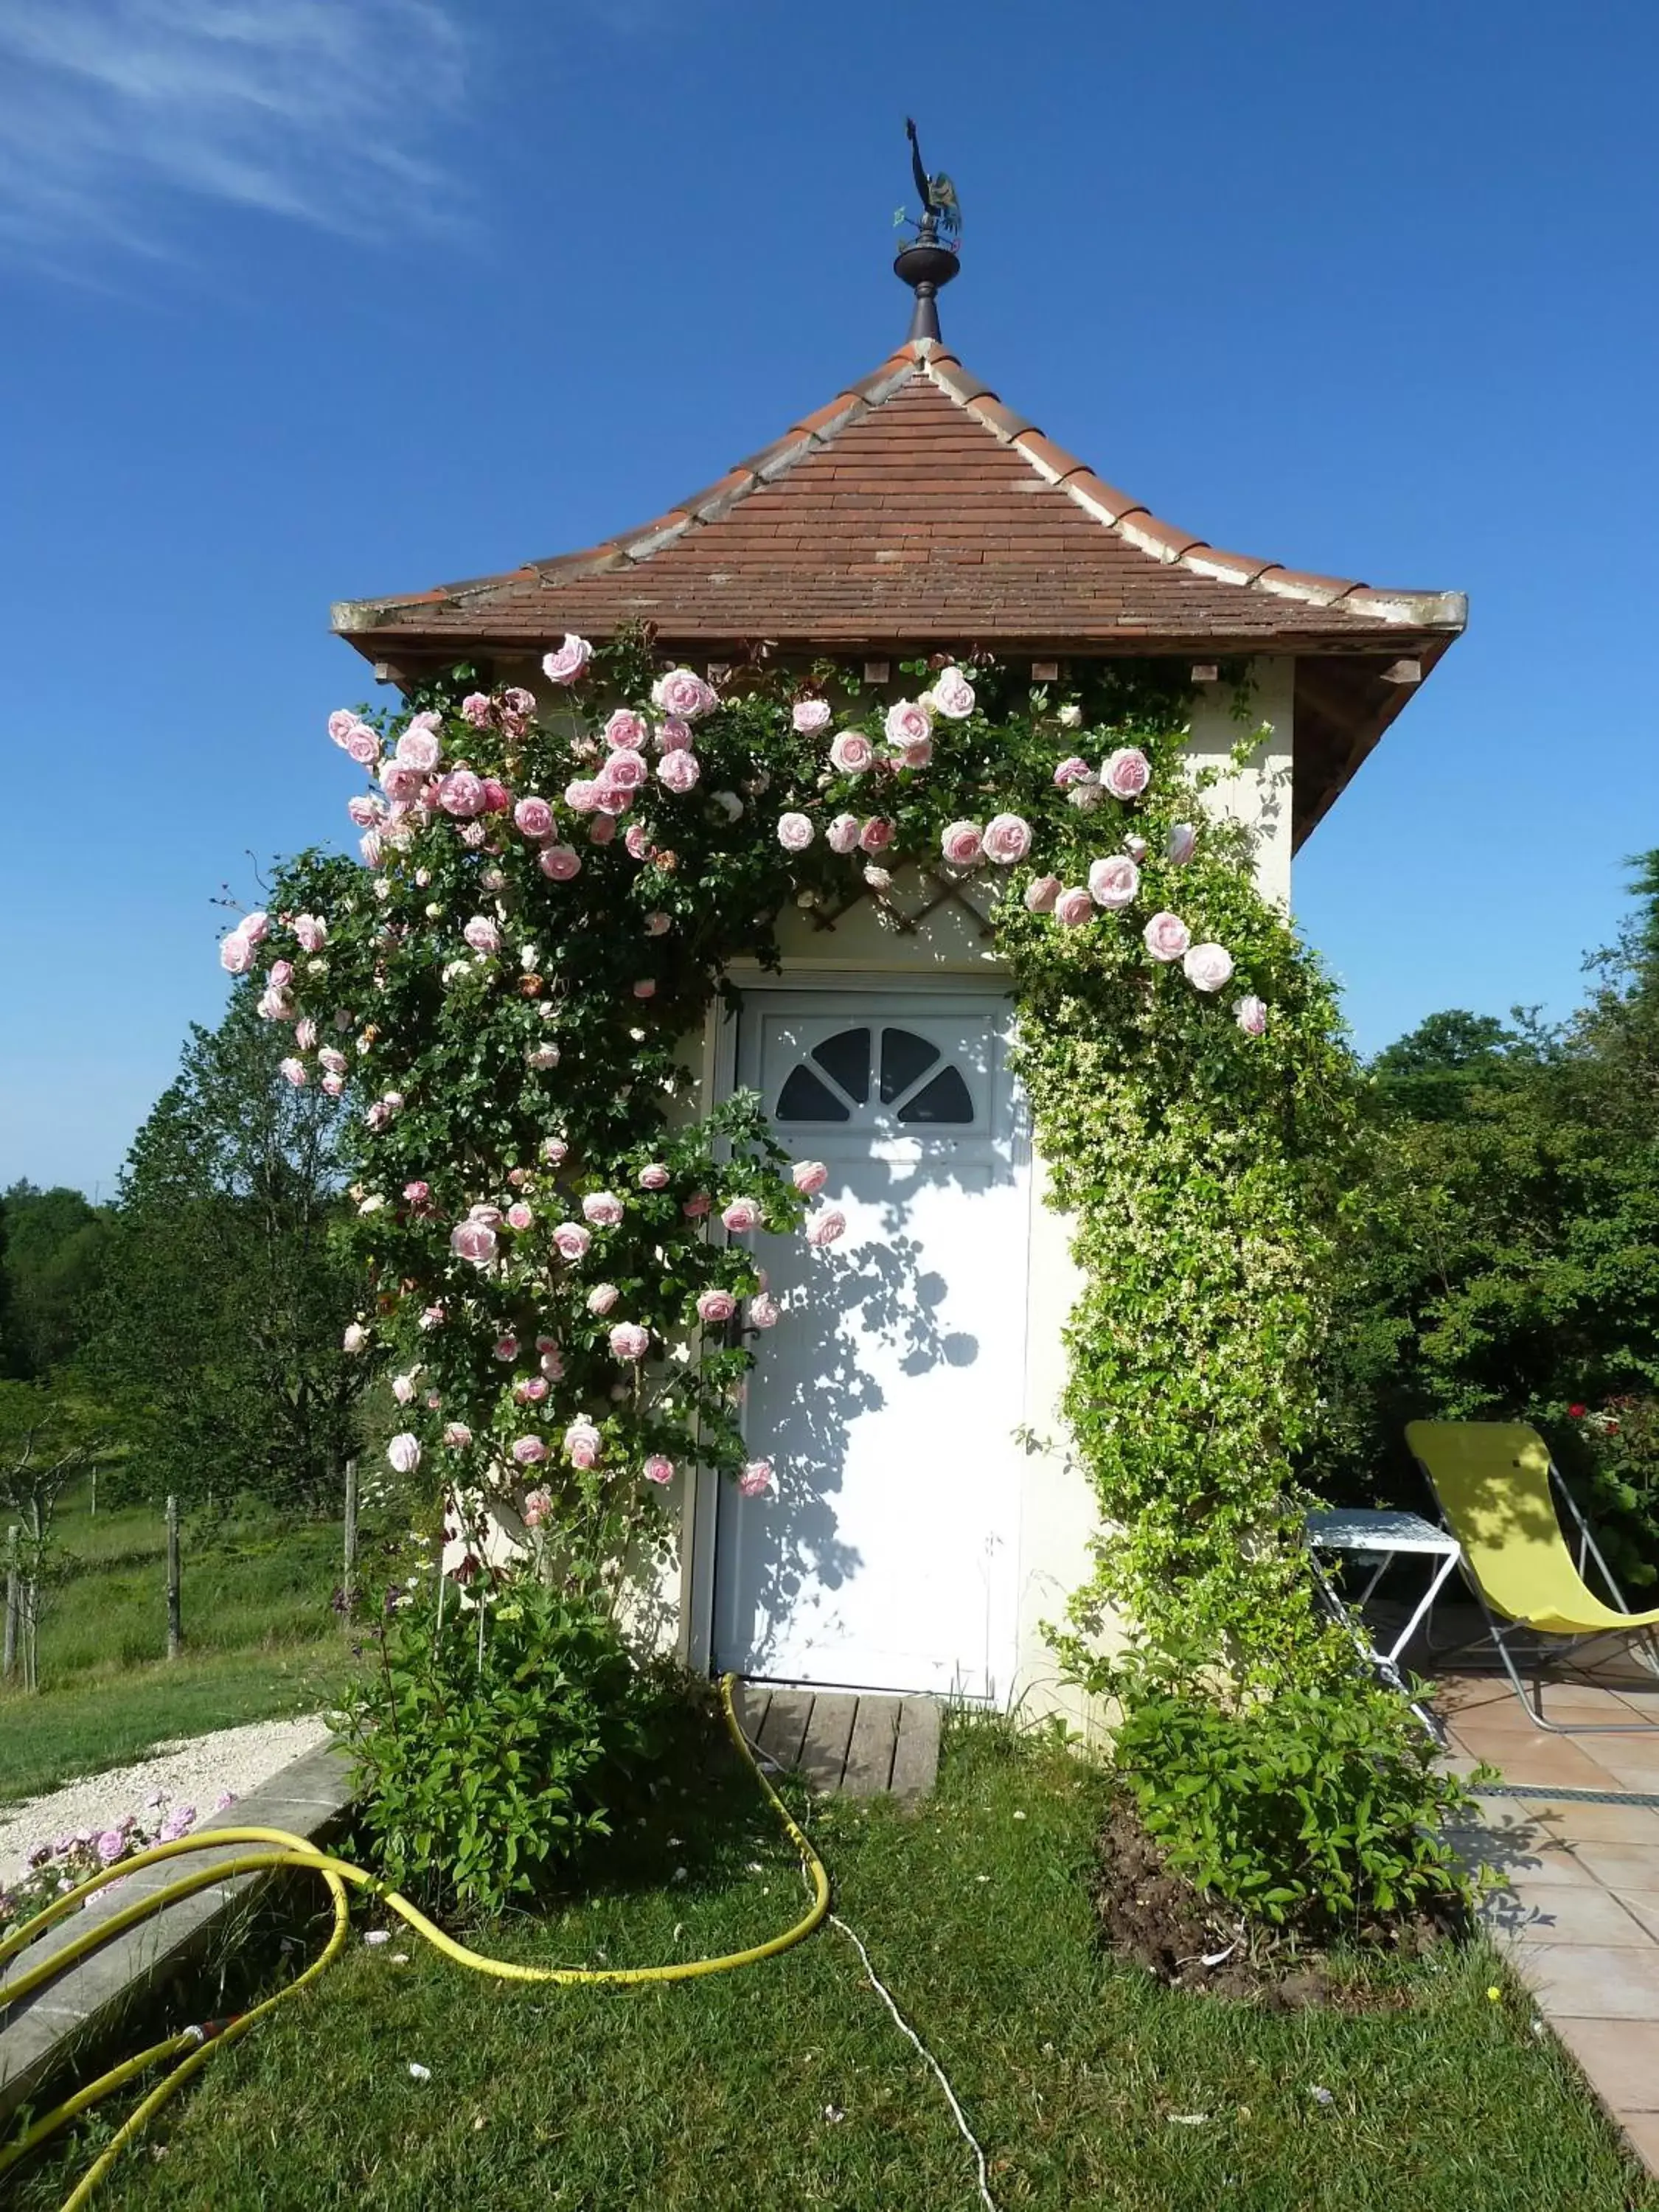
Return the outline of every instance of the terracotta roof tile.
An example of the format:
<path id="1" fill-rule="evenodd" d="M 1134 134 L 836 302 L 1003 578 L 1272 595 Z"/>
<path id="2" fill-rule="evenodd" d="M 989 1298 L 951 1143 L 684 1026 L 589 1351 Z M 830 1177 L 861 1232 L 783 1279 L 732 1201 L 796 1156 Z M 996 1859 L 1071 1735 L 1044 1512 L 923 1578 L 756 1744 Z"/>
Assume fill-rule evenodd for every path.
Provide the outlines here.
<path id="1" fill-rule="evenodd" d="M 783 648 L 940 643 L 1076 650 L 1304 651 L 1314 646 L 1394 651 L 1417 634 L 1455 635 L 1465 617 L 1458 595 L 1388 592 L 1217 550 L 1110 485 L 1001 401 L 941 346 L 908 345 L 702 491 L 641 526 L 584 551 L 433 592 L 337 606 L 334 624 L 371 658 L 398 652 L 538 651 L 568 628 L 598 636 L 631 621 L 649 620 L 666 643 L 694 653 L 765 637 Z"/>

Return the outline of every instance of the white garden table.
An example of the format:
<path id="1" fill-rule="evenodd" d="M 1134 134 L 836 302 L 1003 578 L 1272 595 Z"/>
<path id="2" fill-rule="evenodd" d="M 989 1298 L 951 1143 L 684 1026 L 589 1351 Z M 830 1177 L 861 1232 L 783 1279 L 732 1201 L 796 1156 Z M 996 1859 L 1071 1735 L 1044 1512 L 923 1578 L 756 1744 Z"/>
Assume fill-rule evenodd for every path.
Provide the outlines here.
<path id="1" fill-rule="evenodd" d="M 1347 1628 L 1364 1659 L 1389 1686 L 1409 1696 L 1400 1667 L 1401 1657 L 1462 1558 L 1456 1537 L 1407 1510 L 1340 1508 L 1310 1512 L 1306 1517 L 1306 1537 L 1318 1586 L 1334 1616 Z M 1379 1646 L 1364 1621 L 1362 1608 L 1389 1568 L 1401 1557 L 1421 1559 L 1428 1572 L 1427 1586 L 1408 1620 L 1386 1650 Z M 1370 1571 L 1352 1600 L 1344 1599 L 1328 1573 L 1323 1560 L 1346 1557 Z M 1437 1740 L 1443 1733 L 1430 1711 L 1414 1699 L 1411 1707 Z"/>

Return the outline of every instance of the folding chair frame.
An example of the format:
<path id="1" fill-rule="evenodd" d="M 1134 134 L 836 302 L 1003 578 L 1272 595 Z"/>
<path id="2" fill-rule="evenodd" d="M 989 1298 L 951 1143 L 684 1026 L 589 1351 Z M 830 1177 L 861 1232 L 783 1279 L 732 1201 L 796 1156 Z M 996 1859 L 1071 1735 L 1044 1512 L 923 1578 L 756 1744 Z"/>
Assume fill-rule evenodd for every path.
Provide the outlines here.
<path id="1" fill-rule="evenodd" d="M 1432 1641 L 1431 1620 L 1425 1625 L 1425 1643 L 1437 1657 L 1458 1657 L 1491 1643 L 1528 1717 L 1542 1731 L 1562 1735 L 1652 1732 L 1659 1723 L 1638 1720 L 1624 1723 L 1563 1723 L 1547 1718 L 1543 1709 L 1543 1690 L 1547 1665 L 1565 1663 L 1577 1646 L 1600 1642 L 1620 1632 L 1614 1626 L 1575 1636 L 1529 1629 L 1525 1622 L 1500 1622 L 1494 1614 L 1465 1555 L 1462 1571 L 1486 1623 L 1486 1633 L 1449 1647 L 1437 1647 Z M 1615 1609 L 1628 1614 L 1632 1610 L 1598 1546 L 1585 1517 L 1551 1455 L 1549 1481 L 1579 1535 L 1575 1568 L 1588 1589 L 1587 1562 L 1594 1562 Z M 1650 1627 L 1631 1631 L 1630 1650 L 1650 1673 L 1659 1678 L 1659 1638 Z M 1516 1665 L 1516 1656 L 1531 1668 L 1532 1688 L 1530 1696 Z M 1418 1462 L 1439 1505 L 1438 1494 L 1426 1465 Z M 1442 1506 L 1441 1523 L 1455 1537 L 1455 1526 Z"/>

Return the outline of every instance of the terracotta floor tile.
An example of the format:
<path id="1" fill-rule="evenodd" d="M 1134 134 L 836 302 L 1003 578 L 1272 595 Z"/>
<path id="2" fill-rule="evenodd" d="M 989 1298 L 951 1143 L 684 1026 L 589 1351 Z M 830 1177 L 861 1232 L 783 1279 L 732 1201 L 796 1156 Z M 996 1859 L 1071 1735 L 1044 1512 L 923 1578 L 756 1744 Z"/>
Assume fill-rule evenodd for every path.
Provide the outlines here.
<path id="1" fill-rule="evenodd" d="M 1556 2032 L 1605 2102 L 1622 2117 L 1631 2112 L 1659 2112 L 1659 2022 L 1567 2018 L 1554 2024 Z"/>
<path id="2" fill-rule="evenodd" d="M 1598 1881 L 1609 1888 L 1631 1891 L 1659 1890 L 1659 1840 L 1650 1844 L 1592 1841 L 1577 1847 L 1573 1855 Z"/>
<path id="3" fill-rule="evenodd" d="M 1652 2173 L 1659 2173 L 1659 2112 L 1636 2111 L 1615 2111 L 1614 2117 L 1628 2140 L 1633 2151 Z"/>
<path id="4" fill-rule="evenodd" d="M 1529 1731 L 1526 1737 L 1507 1736 L 1497 1739 L 1489 1745 L 1477 1735 L 1472 1740 L 1458 1733 L 1459 1747 L 1488 1757 L 1507 1782 L 1518 1784 L 1601 1789 L 1616 1786 L 1607 1771 L 1575 1742 Z"/>
<path id="5" fill-rule="evenodd" d="M 1652 1951 L 1656 1980 L 1659 1977 L 1659 1948 L 1650 1926 L 1610 1892 L 1597 1886 L 1540 1882 L 1521 1874 L 1481 1902 L 1480 1917 L 1491 1932 L 1507 1942 L 1522 1940 L 1533 1944 L 1647 1948 Z"/>
<path id="6" fill-rule="evenodd" d="M 1510 1954 L 1551 2022 L 1571 2017 L 1595 2020 L 1659 2023 L 1659 1949 L 1570 1943 L 1535 1944 L 1523 1938 L 1513 1946 Z"/>

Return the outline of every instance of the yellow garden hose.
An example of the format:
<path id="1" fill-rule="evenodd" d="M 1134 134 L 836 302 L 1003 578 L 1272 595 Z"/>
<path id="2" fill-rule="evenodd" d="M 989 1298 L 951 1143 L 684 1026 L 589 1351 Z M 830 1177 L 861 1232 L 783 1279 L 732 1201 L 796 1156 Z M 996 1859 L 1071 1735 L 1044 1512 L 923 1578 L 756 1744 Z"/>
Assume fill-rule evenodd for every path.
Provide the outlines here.
<path id="1" fill-rule="evenodd" d="M 138 1870 L 185 1854 L 243 1844 L 264 1846 L 198 1869 L 130 1905 L 68 1943 L 40 1965 L 0 1984 L 0 2006 L 27 1998 L 122 1933 L 182 1898 L 241 1874 L 291 1868 L 317 1873 L 327 1886 L 333 1899 L 334 1923 L 324 1951 L 295 1981 L 242 2014 L 178 2033 L 116 2066 L 50 2111 L 0 2153 L 0 2177 L 64 2125 L 150 2067 L 173 2058 L 177 2061 L 118 2130 L 63 2206 L 63 2212 L 79 2212 L 119 2154 L 162 2106 L 219 2049 L 237 2039 L 277 2004 L 298 1994 L 337 1959 L 349 1934 L 349 1886 L 367 1892 L 455 1964 L 495 1978 L 535 1984 L 627 1985 L 684 1980 L 743 1967 L 780 1954 L 805 1939 L 826 1917 L 831 1897 L 828 1874 L 818 1855 L 760 1768 L 733 1709 L 732 1674 L 720 1684 L 726 1728 L 800 1856 L 814 1895 L 806 1913 L 785 1932 L 738 1952 L 685 1962 L 640 1967 L 598 1969 L 540 1966 L 492 1958 L 454 1941 L 405 1899 L 365 1869 L 323 1852 L 304 1838 L 272 1828 L 225 1826 L 154 1847 L 88 1879 L 45 1909 L 0 1944 L 0 1973 L 37 1938 L 100 1890 Z"/>

